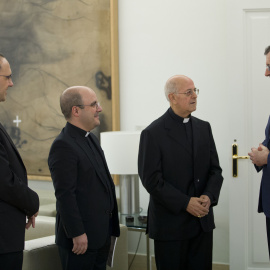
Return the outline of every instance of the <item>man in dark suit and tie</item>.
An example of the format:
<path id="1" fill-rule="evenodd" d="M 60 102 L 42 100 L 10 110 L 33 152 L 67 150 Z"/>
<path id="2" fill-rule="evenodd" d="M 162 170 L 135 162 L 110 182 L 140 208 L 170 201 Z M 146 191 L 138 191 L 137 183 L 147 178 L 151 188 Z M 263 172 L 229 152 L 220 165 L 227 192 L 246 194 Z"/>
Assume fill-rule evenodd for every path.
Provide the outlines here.
<path id="1" fill-rule="evenodd" d="M 9 270 L 21 270 L 22 268 L 25 233 L 25 229 L 29 229 L 31 225 L 35 228 L 35 220 L 39 207 L 39 199 L 37 194 L 28 187 L 27 174 L 25 167 L 19 153 L 10 137 L 0 122 L 0 269 Z M 11 77 L 12 72 L 8 60 L 0 53 L 0 102 L 4 102 L 6 98 L 8 88 L 14 86 Z M 28 220 L 26 224 L 26 216 Z"/>
<path id="2" fill-rule="evenodd" d="M 212 270 L 212 250 L 214 222 L 213 206 L 217 205 L 223 180 L 222 173 L 211 129 L 210 124 L 192 116 L 191 113 L 196 110 L 197 100 L 199 89 L 195 88 L 193 81 L 186 76 L 178 75 L 172 77 L 166 82 L 165 89 L 166 98 L 170 103 L 170 107 L 165 114 L 148 126 L 141 134 L 138 162 L 139 174 L 143 184 L 150 195 L 147 232 L 150 238 L 154 239 L 156 265 L 158 270 Z"/>
<path id="3" fill-rule="evenodd" d="M 263 173 L 261 183 L 259 198 L 258 212 L 260 213 L 263 212 L 266 217 L 266 226 L 267 232 L 268 244 L 269 258 L 270 256 L 270 167 L 268 164 L 270 144 L 270 116 L 265 130 L 265 140 L 260 144 L 258 148 L 252 148 L 249 154 L 251 160 L 255 166 L 256 170 L 259 172 L 263 169 Z M 266 57 L 266 67 L 265 76 L 270 78 L 270 45 L 265 50 L 264 54 Z"/>
<path id="4" fill-rule="evenodd" d="M 115 192 L 115 187 L 109 172 L 106 161 L 98 140 L 91 131 L 100 124 L 99 114 L 102 110 L 95 93 L 92 89 L 82 86 L 75 86 L 67 89 L 63 92 L 60 98 L 60 104 L 62 112 L 67 122 L 62 131 L 52 144 L 49 155 L 48 162 L 55 190 L 55 194 L 57 201 L 56 232 L 56 239 L 62 264 L 64 270 L 105 270 L 112 236 L 118 237 L 120 233 L 117 206 Z"/>

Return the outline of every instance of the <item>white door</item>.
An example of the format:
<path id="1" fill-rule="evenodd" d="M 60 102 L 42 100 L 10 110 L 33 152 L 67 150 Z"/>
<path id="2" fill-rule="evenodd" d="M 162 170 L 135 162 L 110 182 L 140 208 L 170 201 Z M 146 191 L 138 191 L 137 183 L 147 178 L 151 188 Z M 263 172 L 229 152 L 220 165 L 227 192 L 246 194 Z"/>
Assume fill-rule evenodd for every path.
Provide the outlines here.
<path id="1" fill-rule="evenodd" d="M 230 109 L 231 120 L 229 126 L 229 132 L 232 139 L 236 139 L 238 144 L 238 155 L 246 155 L 252 146 L 258 146 L 258 143 L 263 141 L 264 137 L 264 131 L 270 112 L 270 80 L 264 77 L 265 67 L 265 56 L 263 55 L 265 47 L 270 44 L 270 2 L 262 0 L 261 1 L 249 0 L 228 0 L 227 4 L 228 24 L 228 57 L 229 61 L 228 80 L 228 87 L 235 90 L 231 100 Z M 238 178 L 230 178 L 230 195 L 229 199 L 230 205 L 230 270 L 241 270 L 270 269 L 267 244 L 267 240 L 265 224 L 265 215 L 257 213 L 258 198 L 261 174 L 256 172 L 250 160 L 238 160 Z"/>

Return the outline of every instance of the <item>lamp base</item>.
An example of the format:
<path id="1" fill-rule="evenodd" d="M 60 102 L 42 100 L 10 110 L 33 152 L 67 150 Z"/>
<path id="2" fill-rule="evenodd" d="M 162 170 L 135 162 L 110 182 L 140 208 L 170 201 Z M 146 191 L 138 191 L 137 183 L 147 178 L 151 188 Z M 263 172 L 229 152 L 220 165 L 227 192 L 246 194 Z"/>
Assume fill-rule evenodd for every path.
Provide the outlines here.
<path id="1" fill-rule="evenodd" d="M 120 175 L 120 213 L 125 215 L 129 215 L 136 214 L 140 212 L 139 201 L 139 179 L 138 175 Z"/>

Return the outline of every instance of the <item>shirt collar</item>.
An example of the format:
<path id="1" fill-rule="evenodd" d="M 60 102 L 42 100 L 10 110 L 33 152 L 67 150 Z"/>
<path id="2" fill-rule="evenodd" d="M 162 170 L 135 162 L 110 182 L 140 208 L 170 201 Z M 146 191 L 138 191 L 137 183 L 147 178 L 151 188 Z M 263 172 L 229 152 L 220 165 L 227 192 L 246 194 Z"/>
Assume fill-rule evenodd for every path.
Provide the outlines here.
<path id="1" fill-rule="evenodd" d="M 89 133 L 90 135 L 90 131 L 88 132 L 87 132 L 84 130 L 68 122 L 67 121 L 67 125 L 73 129 L 75 131 L 81 136 L 84 137 L 88 137 Z"/>
<path id="2" fill-rule="evenodd" d="M 173 119 L 180 123 L 188 123 L 191 118 L 191 114 L 186 118 L 184 118 L 174 113 L 174 112 L 170 106 L 169 111 L 169 113 Z"/>

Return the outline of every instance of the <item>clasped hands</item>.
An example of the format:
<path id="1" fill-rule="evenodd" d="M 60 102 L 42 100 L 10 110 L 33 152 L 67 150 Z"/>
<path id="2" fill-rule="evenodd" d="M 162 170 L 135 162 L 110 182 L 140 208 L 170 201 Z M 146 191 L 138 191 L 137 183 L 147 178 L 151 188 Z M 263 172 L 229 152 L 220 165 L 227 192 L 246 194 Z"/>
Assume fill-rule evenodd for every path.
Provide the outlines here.
<path id="1" fill-rule="evenodd" d="M 252 163 L 258 166 L 262 166 L 268 163 L 267 162 L 267 161 L 269 153 L 269 149 L 265 146 L 263 144 L 259 144 L 259 146 L 258 148 L 252 147 L 250 152 L 248 154 L 250 157 L 250 161 L 251 159 Z"/>
<path id="2" fill-rule="evenodd" d="M 186 210 L 188 212 L 192 215 L 200 218 L 205 216 L 209 213 L 209 209 L 211 204 L 211 202 L 208 196 L 206 195 L 202 195 L 198 198 L 199 197 L 191 197 L 187 207 Z"/>

